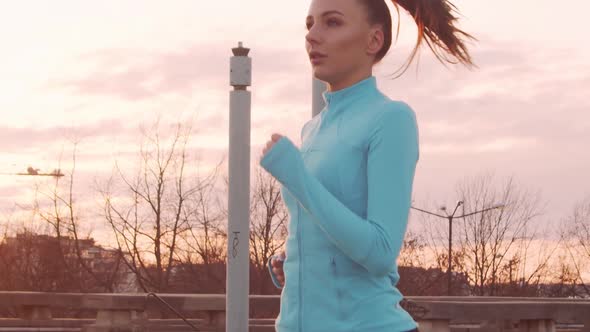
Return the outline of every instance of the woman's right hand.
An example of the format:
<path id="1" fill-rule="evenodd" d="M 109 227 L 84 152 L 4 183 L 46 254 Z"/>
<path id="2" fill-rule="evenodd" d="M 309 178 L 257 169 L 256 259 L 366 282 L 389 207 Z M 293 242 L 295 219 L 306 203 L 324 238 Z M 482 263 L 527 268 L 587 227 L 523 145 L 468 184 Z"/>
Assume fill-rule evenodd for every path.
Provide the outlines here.
<path id="1" fill-rule="evenodd" d="M 273 256 L 271 259 L 272 272 L 275 274 L 277 281 L 281 284 L 279 285 L 284 286 L 285 276 L 284 277 L 283 264 L 284 260 L 286 256 L 284 251 L 278 255 L 279 259 L 277 259 L 277 256 Z"/>

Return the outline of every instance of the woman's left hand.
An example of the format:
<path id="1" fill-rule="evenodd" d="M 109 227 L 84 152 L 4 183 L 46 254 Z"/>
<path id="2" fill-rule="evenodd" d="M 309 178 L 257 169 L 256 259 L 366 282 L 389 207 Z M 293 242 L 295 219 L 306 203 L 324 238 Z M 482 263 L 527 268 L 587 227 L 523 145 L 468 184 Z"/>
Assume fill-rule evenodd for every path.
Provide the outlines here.
<path id="1" fill-rule="evenodd" d="M 274 132 L 271 136 L 271 139 L 268 141 L 267 142 L 260 159 L 262 160 L 263 159 L 265 155 L 282 136 L 282 135 L 275 133 Z"/>

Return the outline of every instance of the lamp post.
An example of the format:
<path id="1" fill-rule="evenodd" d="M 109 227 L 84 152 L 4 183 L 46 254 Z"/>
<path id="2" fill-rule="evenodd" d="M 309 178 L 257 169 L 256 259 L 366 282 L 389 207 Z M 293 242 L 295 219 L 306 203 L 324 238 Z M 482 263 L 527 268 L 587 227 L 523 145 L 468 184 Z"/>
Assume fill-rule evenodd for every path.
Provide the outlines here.
<path id="1" fill-rule="evenodd" d="M 447 219 L 449 223 L 448 263 L 447 271 L 448 287 L 448 296 L 452 296 L 451 289 L 451 276 L 452 254 L 452 222 L 454 218 L 462 218 L 478 213 L 482 213 L 489 210 L 505 207 L 505 204 L 496 204 L 488 208 L 482 210 L 476 211 L 466 214 L 463 211 L 463 215 L 455 216 L 456 211 L 459 206 L 463 205 L 464 201 L 457 201 L 456 207 L 451 215 L 446 214 L 446 208 L 447 207 L 443 206 L 439 209 L 445 211 L 446 216 L 441 215 L 418 208 L 412 206 L 410 207 L 414 209 L 429 214 L 439 217 Z"/>

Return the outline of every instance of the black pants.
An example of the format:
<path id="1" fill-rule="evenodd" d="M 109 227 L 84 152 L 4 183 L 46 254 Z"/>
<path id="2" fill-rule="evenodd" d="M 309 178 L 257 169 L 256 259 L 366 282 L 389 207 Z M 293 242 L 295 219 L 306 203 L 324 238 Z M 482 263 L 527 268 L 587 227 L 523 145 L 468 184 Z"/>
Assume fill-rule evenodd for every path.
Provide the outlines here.
<path id="1" fill-rule="evenodd" d="M 418 332 L 420 331 L 416 328 L 408 331 L 404 331 L 407 332 Z"/>

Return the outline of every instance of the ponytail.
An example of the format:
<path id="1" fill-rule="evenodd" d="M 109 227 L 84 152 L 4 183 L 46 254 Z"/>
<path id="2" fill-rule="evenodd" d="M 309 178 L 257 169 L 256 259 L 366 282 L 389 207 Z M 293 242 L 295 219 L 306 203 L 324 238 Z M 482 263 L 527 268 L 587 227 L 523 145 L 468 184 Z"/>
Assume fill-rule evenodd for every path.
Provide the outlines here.
<path id="1" fill-rule="evenodd" d="M 453 64 L 461 63 L 469 67 L 472 66 L 477 67 L 473 62 L 462 37 L 478 40 L 469 34 L 457 28 L 454 24 L 458 17 L 453 16 L 453 11 L 457 12 L 456 7 L 448 0 L 392 0 L 398 14 L 398 22 L 396 36 L 396 41 L 399 34 L 400 20 L 399 6 L 403 8 L 413 17 L 418 29 L 418 36 L 416 44 L 409 58 L 406 63 L 405 68 L 398 76 L 404 73 L 416 55 L 421 44 L 424 40 L 440 62 L 446 66 L 445 62 Z M 385 0 L 361 0 L 367 9 L 370 23 L 383 25 L 385 36 L 385 42 L 382 49 L 376 56 L 377 63 L 385 56 L 391 45 L 391 17 Z"/>

